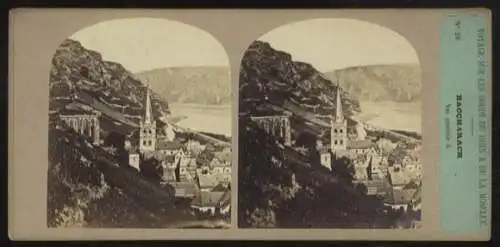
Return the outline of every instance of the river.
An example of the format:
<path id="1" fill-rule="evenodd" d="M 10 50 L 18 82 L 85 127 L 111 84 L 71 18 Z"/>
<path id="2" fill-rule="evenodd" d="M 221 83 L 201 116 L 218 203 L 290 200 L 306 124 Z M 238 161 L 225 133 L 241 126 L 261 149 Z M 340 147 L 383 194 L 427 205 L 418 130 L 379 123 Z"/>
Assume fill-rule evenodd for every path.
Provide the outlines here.
<path id="1" fill-rule="evenodd" d="M 362 112 L 359 116 L 369 124 L 378 127 L 387 129 L 413 131 L 421 134 L 422 116 L 421 103 L 419 102 L 402 103 L 390 102 L 377 102 L 361 101 L 360 105 Z"/>
<path id="2" fill-rule="evenodd" d="M 232 132 L 232 117 L 231 119 L 232 111 L 230 105 L 206 105 L 186 103 L 180 103 L 174 102 L 169 104 L 170 112 L 173 117 L 183 117 L 176 124 L 182 127 L 200 131 L 231 136 Z"/>
<path id="3" fill-rule="evenodd" d="M 178 103 L 174 102 L 169 104 L 170 110 L 173 118 L 181 118 L 176 124 L 182 127 L 200 131 L 231 136 L 232 122 L 232 110 L 230 105 L 206 105 L 186 103 Z M 369 124 L 378 127 L 387 129 L 413 131 L 421 133 L 421 128 L 422 114 L 420 102 L 401 103 L 389 102 L 376 102 L 362 101 L 360 104 L 362 111 L 360 118 L 364 120 Z"/>

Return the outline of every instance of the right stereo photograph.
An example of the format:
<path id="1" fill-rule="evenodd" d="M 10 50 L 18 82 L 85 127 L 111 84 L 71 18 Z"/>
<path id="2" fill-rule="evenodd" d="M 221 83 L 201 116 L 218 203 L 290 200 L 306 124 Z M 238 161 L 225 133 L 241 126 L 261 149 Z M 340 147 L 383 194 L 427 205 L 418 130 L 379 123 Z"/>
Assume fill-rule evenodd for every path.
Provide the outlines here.
<path id="1" fill-rule="evenodd" d="M 420 158 L 422 145 L 421 118 L 421 96 L 422 73 L 416 51 L 406 39 L 392 30 L 373 23 L 351 19 L 312 19 L 287 24 L 270 31 L 251 43 L 242 57 L 239 77 L 238 156 L 238 228 L 364 228 L 408 229 L 421 227 L 422 164 Z"/>

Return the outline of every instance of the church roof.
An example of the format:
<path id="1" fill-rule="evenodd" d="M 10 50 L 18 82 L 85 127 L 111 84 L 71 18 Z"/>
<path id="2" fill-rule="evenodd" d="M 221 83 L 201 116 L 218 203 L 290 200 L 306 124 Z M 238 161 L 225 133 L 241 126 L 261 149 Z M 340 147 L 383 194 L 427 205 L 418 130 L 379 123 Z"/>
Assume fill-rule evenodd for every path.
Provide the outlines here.
<path id="1" fill-rule="evenodd" d="M 162 150 L 177 150 L 182 148 L 182 144 L 176 141 L 171 141 L 160 140 L 157 144 L 157 149 Z"/>
<path id="2" fill-rule="evenodd" d="M 348 142 L 347 147 L 349 149 L 367 149 L 372 147 L 373 145 L 372 141 L 370 140 L 352 140 Z"/>

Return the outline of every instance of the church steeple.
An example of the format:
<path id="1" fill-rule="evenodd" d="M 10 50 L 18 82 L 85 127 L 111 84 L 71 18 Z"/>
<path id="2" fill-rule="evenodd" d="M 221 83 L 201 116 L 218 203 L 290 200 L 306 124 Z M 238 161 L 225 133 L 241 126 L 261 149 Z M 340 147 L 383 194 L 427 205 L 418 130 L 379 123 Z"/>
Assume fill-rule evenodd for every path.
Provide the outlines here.
<path id="1" fill-rule="evenodd" d="M 141 153 L 150 152 L 155 150 L 156 146 L 156 123 L 152 116 L 152 111 L 150 95 L 150 90 L 149 85 L 146 80 L 147 87 L 146 85 L 146 93 L 145 114 L 144 118 L 140 123 L 140 139 L 139 148 Z"/>
<path id="2" fill-rule="evenodd" d="M 340 88 L 337 78 L 336 100 L 335 113 L 332 117 L 331 122 L 331 136 L 330 143 L 332 152 L 336 153 L 339 151 L 345 151 L 347 148 L 347 122 L 343 115 Z"/>
<path id="3" fill-rule="evenodd" d="M 152 122 L 151 116 L 152 116 L 151 102 L 150 97 L 150 89 L 149 84 L 146 80 L 146 91 L 147 89 L 146 98 L 145 115 L 144 123 L 148 124 Z"/>
<path id="4" fill-rule="evenodd" d="M 338 80 L 337 78 L 337 82 L 336 87 L 337 87 L 336 92 L 336 106 L 335 114 L 334 118 L 336 122 L 343 122 L 344 118 L 343 112 L 342 109 L 342 105 L 340 87 Z"/>

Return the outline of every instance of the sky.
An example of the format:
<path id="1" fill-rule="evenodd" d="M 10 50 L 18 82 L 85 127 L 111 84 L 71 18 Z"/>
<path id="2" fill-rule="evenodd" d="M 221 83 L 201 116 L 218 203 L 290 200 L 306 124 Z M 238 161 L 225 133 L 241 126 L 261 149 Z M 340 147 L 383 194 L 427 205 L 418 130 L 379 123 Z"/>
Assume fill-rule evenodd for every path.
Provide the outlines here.
<path id="1" fill-rule="evenodd" d="M 139 72 L 158 68 L 184 66 L 229 66 L 228 58 L 222 45 L 209 33 L 190 25 L 174 21 L 150 18 L 127 18 L 101 22 L 78 31 L 69 38 L 79 41 L 85 48 L 97 51 L 103 55 L 103 59 L 120 63 L 131 72 Z"/>
<path id="2" fill-rule="evenodd" d="M 259 40 L 269 42 L 273 48 L 291 53 L 293 60 L 310 63 L 320 71 L 327 72 L 348 67 L 363 65 L 403 63 L 409 63 L 418 64 L 418 56 L 412 46 L 404 37 L 389 29 L 372 23 L 350 19 L 314 19 L 296 22 L 279 27 L 263 35 Z"/>

